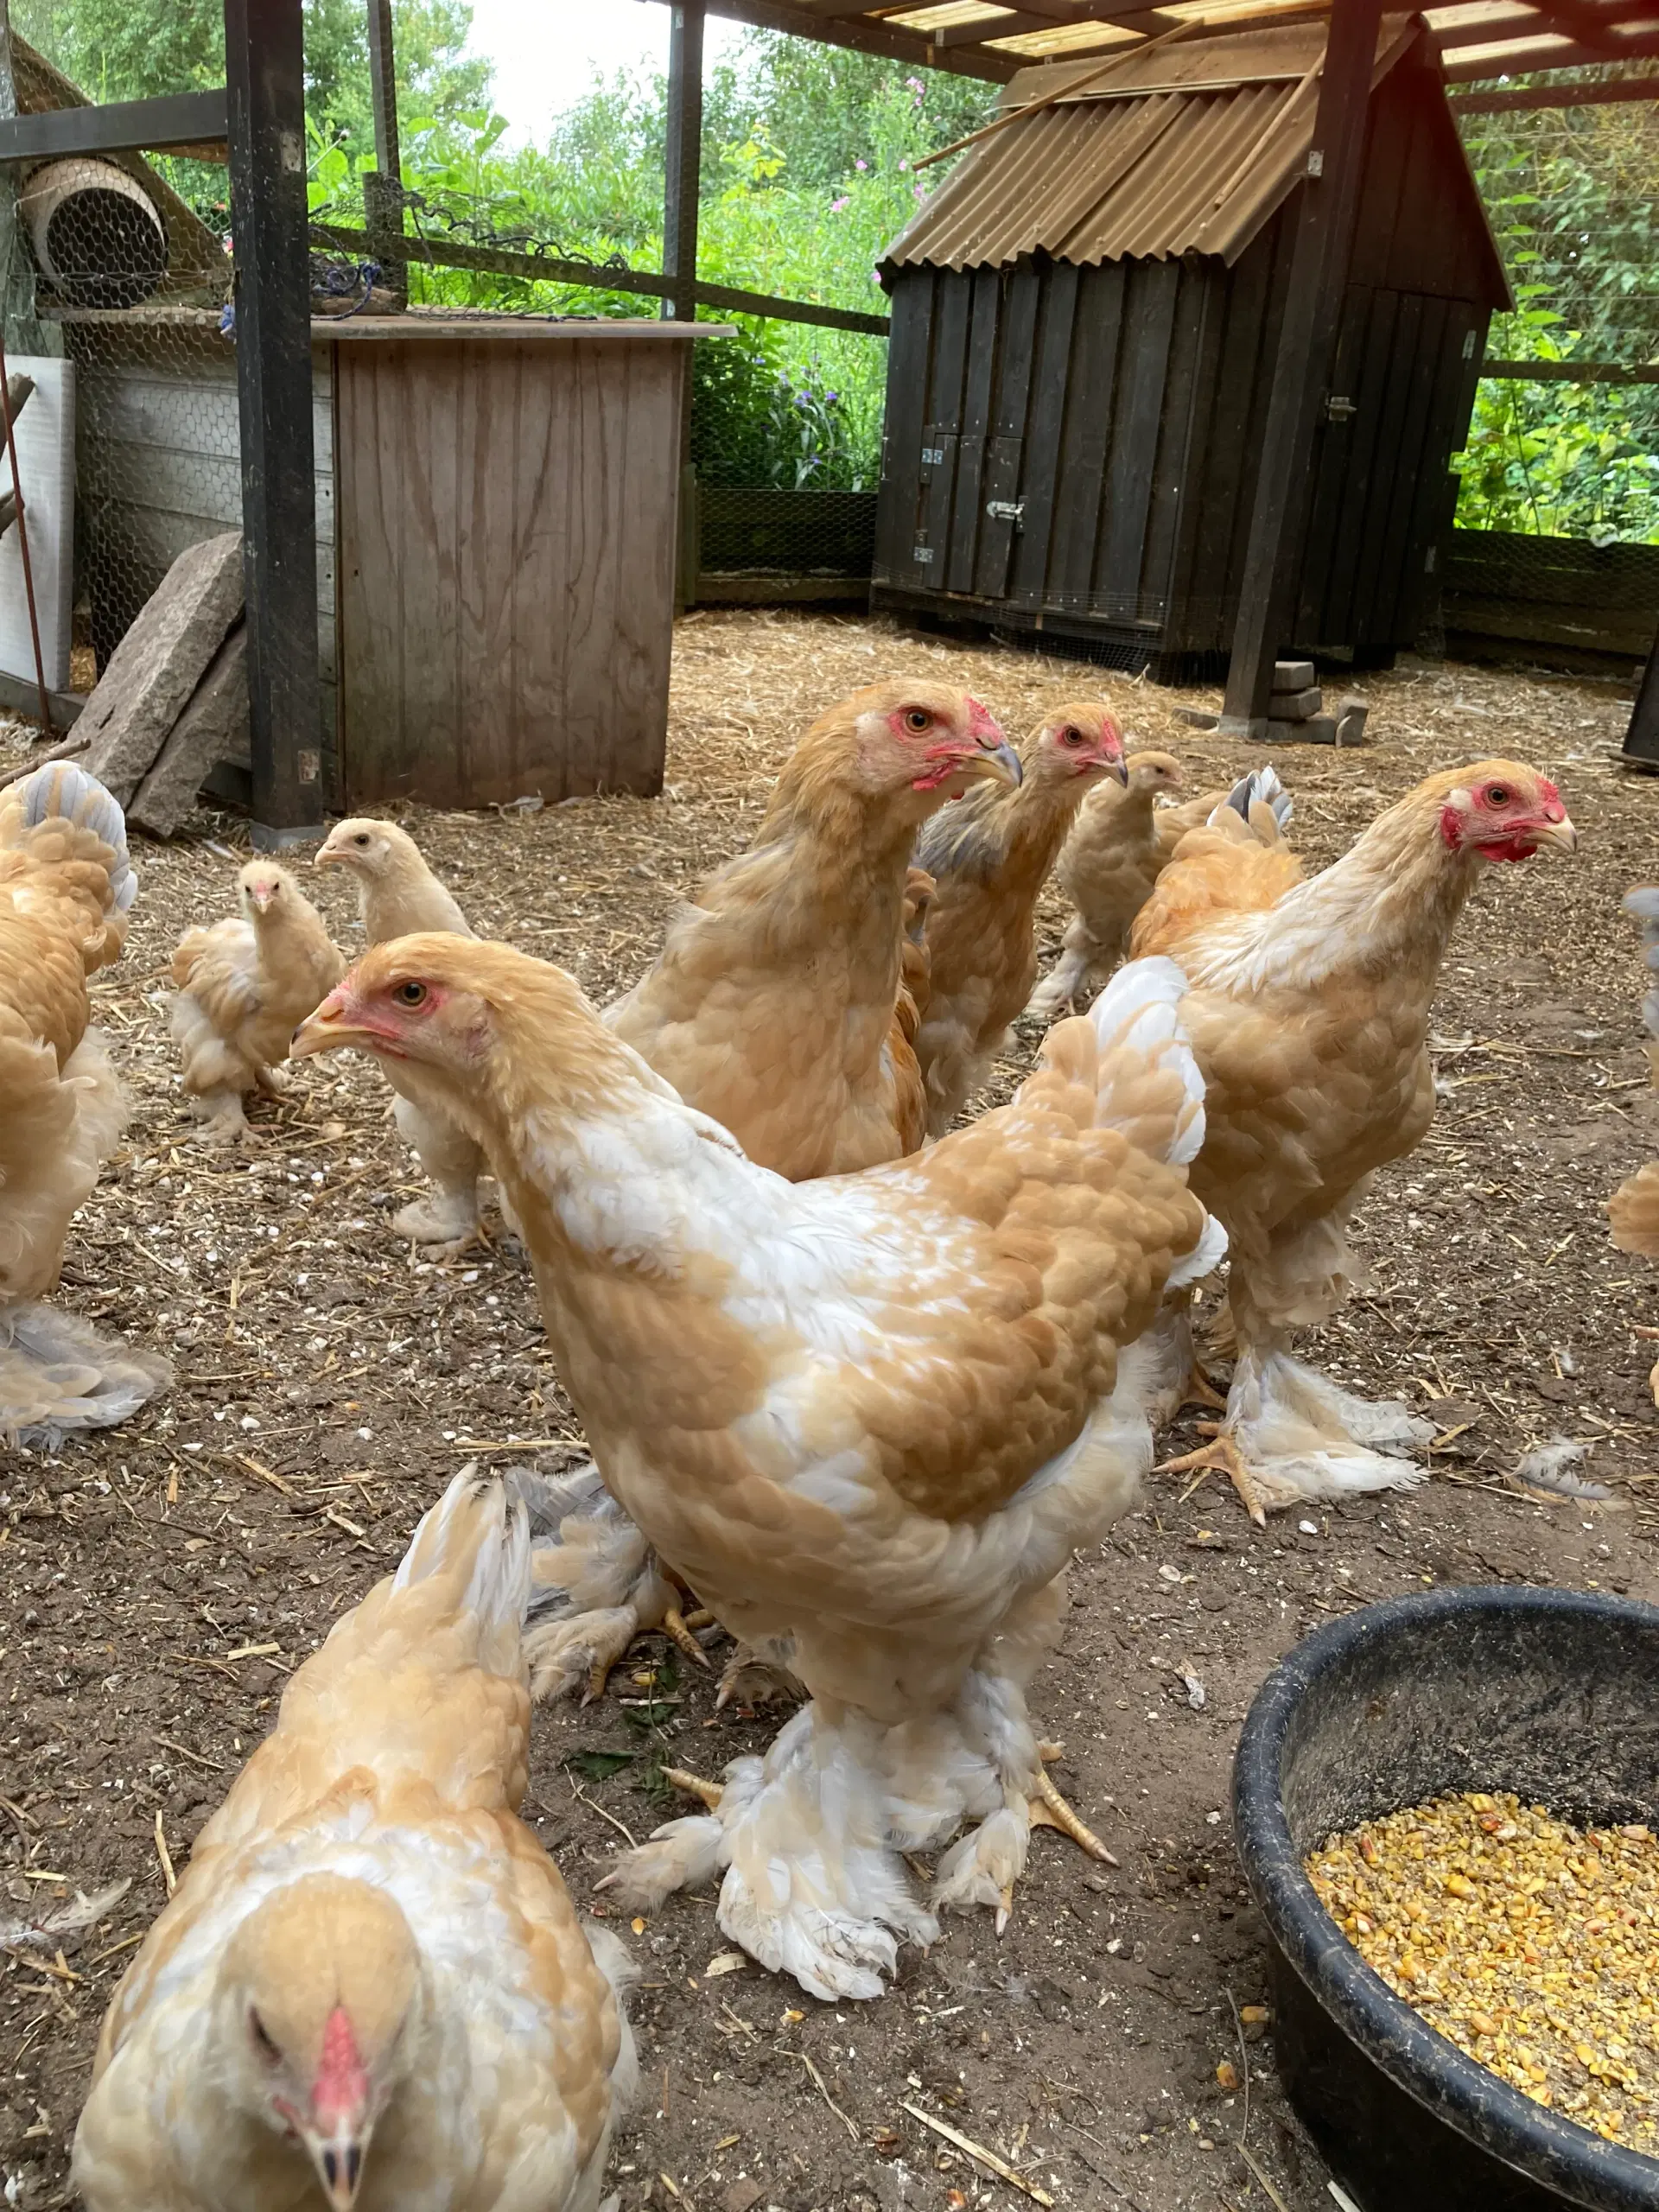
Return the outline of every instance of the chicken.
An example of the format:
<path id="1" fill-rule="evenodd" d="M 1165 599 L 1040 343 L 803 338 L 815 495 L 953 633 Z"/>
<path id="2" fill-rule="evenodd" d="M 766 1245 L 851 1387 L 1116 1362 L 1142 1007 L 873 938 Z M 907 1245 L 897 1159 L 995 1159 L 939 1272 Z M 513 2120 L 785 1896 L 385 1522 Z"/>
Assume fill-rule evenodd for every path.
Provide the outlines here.
<path id="1" fill-rule="evenodd" d="M 1128 756 L 1126 784 L 1103 784 L 1090 792 L 1061 850 L 1055 874 L 1060 887 L 1076 909 L 1064 932 L 1062 958 L 1030 998 L 1027 1011 L 1046 1020 L 1092 995 L 1127 953 L 1131 924 L 1182 834 L 1205 820 L 1227 795 L 1218 791 L 1201 804 L 1201 811 L 1158 805 L 1160 798 L 1184 786 L 1179 763 L 1167 753 L 1147 750 Z"/>
<path id="2" fill-rule="evenodd" d="M 935 880 L 925 925 L 928 970 L 925 1003 L 914 1047 L 926 1088 L 928 1134 L 940 1137 L 981 1084 L 1037 977 L 1034 908 L 1084 795 L 1103 774 L 1121 781 L 1126 773 L 1122 734 L 1104 702 L 1081 702 L 1059 706 L 1029 738 L 1021 753 L 1022 779 L 1014 790 L 983 785 L 931 817 L 918 836 L 914 859 Z"/>
<path id="3" fill-rule="evenodd" d="M 90 2212 L 293 2212 L 320 2202 L 343 2212 L 595 2212 L 613 2117 L 634 2073 L 633 2049 L 616 1993 L 630 1970 L 620 1942 L 578 1922 L 556 1867 L 518 1814 L 526 1785 L 529 1711 L 521 1628 L 531 1583 L 525 1510 L 467 1468 L 423 1520 L 400 1567 L 342 1620 L 287 1685 L 276 1725 L 200 1834 L 189 1867 L 118 1988 L 105 2021 L 74 2147 L 73 2177 Z"/>
<path id="4" fill-rule="evenodd" d="M 137 888 L 120 808 L 103 785 L 76 766 L 45 766 L 0 793 L 0 1441 L 57 1446 L 66 1433 L 125 1420 L 172 1379 L 166 1360 L 119 1344 L 74 1315 L 41 1302 L 57 1284 L 71 1220 L 93 1191 L 102 1163 L 114 1149 L 125 1118 L 124 1102 L 99 1032 L 92 1025 L 87 977 L 119 956 Z"/>
<path id="5" fill-rule="evenodd" d="M 1155 1382 L 1135 1349 L 1165 1291 L 1213 1268 L 1222 1241 L 1185 1185 L 1203 1129 L 1202 1090 L 1174 1012 L 1185 982 L 1165 960 L 1127 969 L 1090 1016 L 1058 1027 L 1016 1101 L 914 1157 L 855 1175 L 794 1185 L 757 1164 L 602 1025 L 567 974 L 504 948 L 423 936 L 374 949 L 296 1035 L 297 1055 L 350 1046 L 397 1057 L 435 1108 L 466 1122 L 514 1199 L 556 1361 L 606 1483 L 645 1538 L 683 1571 L 721 1622 L 767 1658 L 786 1658 L 811 1695 L 766 1753 L 730 1765 L 716 1811 L 670 1824 L 620 1870 L 622 1903 L 642 1909 L 723 1867 L 719 1925 L 753 1956 L 823 1998 L 877 1996 L 899 1939 L 934 1940 L 935 1912 L 913 1896 L 899 1852 L 944 1845 L 965 1819 L 975 1824 L 941 1861 L 931 1906 L 1009 1908 L 1036 1806 L 1099 1854 L 1101 1847 L 1045 1778 L 1025 1685 L 1058 1639 L 1067 1559 L 1132 1505 L 1152 1452 L 1143 1402 Z"/>
<path id="6" fill-rule="evenodd" d="M 1289 1354 L 1290 1329 L 1328 1318 L 1357 1278 L 1346 1220 L 1376 1168 L 1410 1153 L 1429 1128 L 1434 1096 L 1427 1028 L 1440 963 L 1462 906 L 1488 866 L 1574 847 L 1577 837 L 1555 787 L 1530 767 L 1491 759 L 1431 777 L 1379 817 L 1337 864 L 1306 881 L 1255 777 L 1246 779 L 1213 823 L 1186 836 L 1134 925 L 1132 952 L 1171 955 L 1190 978 L 1181 1012 L 1206 1084 L 1207 1136 L 1192 1175 L 1193 1190 L 1224 1224 L 1230 1240 L 1228 1301 L 1239 1351 L 1222 1426 L 1210 1446 L 1169 1463 L 1171 1470 L 1224 1469 L 1254 1518 L 1300 1500 L 1414 1484 L 1421 1471 L 1407 1454 L 1433 1432 L 1397 1402 L 1369 1403 L 1339 1389 Z M 1172 1308 L 1168 1326 L 1179 1332 L 1185 1315 Z"/>
<path id="7" fill-rule="evenodd" d="M 390 821 L 351 817 L 336 825 L 316 854 L 315 866 L 345 866 L 355 878 L 365 941 L 372 945 L 414 931 L 441 931 L 469 938 L 474 935 L 450 893 L 430 870 L 409 834 Z M 391 1226 L 398 1236 L 457 1255 L 476 1240 L 480 1226 L 479 1181 L 485 1166 L 479 1148 L 453 1123 L 423 1109 L 406 1093 L 396 1066 L 387 1066 L 386 1076 L 395 1093 L 394 1120 L 402 1136 L 416 1153 L 435 1190 L 429 1200 L 411 1202 L 393 1216 Z"/>
<path id="8" fill-rule="evenodd" d="M 282 1094 L 276 1065 L 285 1058 L 291 1030 L 340 982 L 346 963 L 329 938 L 325 924 L 286 870 L 258 859 L 242 868 L 237 882 L 240 916 L 187 931 L 175 953 L 171 970 L 178 991 L 170 1011 L 172 1033 L 182 1057 L 184 1090 L 199 1103 L 209 1141 L 234 1141 L 248 1133 L 243 1099 L 255 1090 Z"/>
<path id="9" fill-rule="evenodd" d="M 947 685 L 896 682 L 866 689 L 818 719 L 785 765 L 752 846 L 707 880 L 672 922 L 656 965 L 604 1014 L 607 1024 L 691 1104 L 725 1125 L 753 1160 L 794 1181 L 859 1170 L 912 1152 L 925 1140 L 925 1116 L 919 1072 L 904 1028 L 914 1015 L 899 1003 L 901 982 L 920 982 L 920 964 L 906 936 L 906 904 L 925 894 L 911 880 L 911 847 L 923 821 L 978 777 L 1018 783 L 1019 762 L 985 709 Z"/>

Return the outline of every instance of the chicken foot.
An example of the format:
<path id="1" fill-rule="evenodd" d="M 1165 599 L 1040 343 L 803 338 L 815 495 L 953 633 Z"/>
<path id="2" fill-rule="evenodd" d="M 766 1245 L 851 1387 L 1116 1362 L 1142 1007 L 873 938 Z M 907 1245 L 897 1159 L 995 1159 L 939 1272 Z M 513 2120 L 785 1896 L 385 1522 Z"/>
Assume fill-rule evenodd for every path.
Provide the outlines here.
<path id="1" fill-rule="evenodd" d="M 1240 1351 L 1224 1419 L 1217 1426 L 1202 1425 L 1212 1440 L 1198 1450 L 1163 1462 L 1154 1471 L 1181 1474 L 1213 1467 L 1226 1473 L 1254 1523 L 1264 1527 L 1268 1512 L 1318 1498 L 1414 1486 L 1423 1478 L 1423 1469 L 1393 1446 L 1420 1447 L 1433 1436 L 1433 1426 L 1396 1401 L 1370 1402 L 1347 1393 L 1274 1343 L 1245 1345 Z"/>

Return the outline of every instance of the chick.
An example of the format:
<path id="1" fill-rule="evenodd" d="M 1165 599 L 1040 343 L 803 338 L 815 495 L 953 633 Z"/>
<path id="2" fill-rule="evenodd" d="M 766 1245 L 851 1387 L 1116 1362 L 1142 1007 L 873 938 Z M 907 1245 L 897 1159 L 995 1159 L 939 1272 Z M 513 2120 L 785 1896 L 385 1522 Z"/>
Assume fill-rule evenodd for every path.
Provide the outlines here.
<path id="1" fill-rule="evenodd" d="M 238 916 L 186 931 L 173 957 L 171 973 L 178 991 L 171 1008 L 171 1028 L 182 1060 L 184 1090 L 198 1104 L 205 1141 L 236 1141 L 249 1134 L 243 1099 L 257 1090 L 278 1096 L 283 1086 L 275 1067 L 285 1058 L 292 1029 L 339 983 L 346 963 L 329 938 L 324 921 L 285 869 L 258 859 L 242 868 L 238 880 Z"/>

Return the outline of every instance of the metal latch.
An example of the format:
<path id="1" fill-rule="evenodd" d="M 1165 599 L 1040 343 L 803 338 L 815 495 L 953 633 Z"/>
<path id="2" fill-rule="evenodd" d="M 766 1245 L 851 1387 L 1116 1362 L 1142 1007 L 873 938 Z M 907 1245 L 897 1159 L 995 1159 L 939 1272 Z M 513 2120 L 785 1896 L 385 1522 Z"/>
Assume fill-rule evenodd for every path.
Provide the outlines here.
<path id="1" fill-rule="evenodd" d="M 1357 404 L 1351 398 L 1343 395 L 1331 395 L 1325 401 L 1326 419 L 1333 423 L 1342 423 L 1352 419 L 1358 411 Z"/>
<path id="2" fill-rule="evenodd" d="M 989 518 L 1017 526 L 1021 523 L 1025 501 L 1021 499 L 1017 501 L 993 500 L 987 503 L 985 512 Z"/>

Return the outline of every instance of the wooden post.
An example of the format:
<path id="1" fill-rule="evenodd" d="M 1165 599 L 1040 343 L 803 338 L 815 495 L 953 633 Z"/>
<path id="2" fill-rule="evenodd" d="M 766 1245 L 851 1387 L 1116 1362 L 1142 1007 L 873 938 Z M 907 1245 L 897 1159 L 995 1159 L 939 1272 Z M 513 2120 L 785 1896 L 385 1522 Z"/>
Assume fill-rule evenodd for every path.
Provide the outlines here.
<path id="1" fill-rule="evenodd" d="M 376 168 L 363 176 L 365 227 L 371 240 L 371 252 L 381 262 L 382 283 L 401 308 L 407 302 L 408 265 L 405 260 L 384 251 L 385 241 L 403 239 L 404 230 L 391 0 L 367 0 L 367 24 Z"/>
<path id="2" fill-rule="evenodd" d="M 664 274 L 687 285 L 684 293 L 663 300 L 664 319 L 694 318 L 697 253 L 702 130 L 705 0 L 677 0 L 671 8 L 666 135 Z"/>
<path id="3" fill-rule="evenodd" d="M 662 318 L 695 320 L 702 143 L 705 0 L 676 0 L 671 10 L 670 51 L 665 161 L 664 275 L 680 288 L 662 301 Z M 691 453 L 693 349 L 687 346 L 682 389 L 680 497 L 675 613 L 682 613 L 695 602 L 696 579 L 699 566 L 699 513 Z"/>
<path id="4" fill-rule="evenodd" d="M 1274 659 L 1289 640 L 1281 633 L 1290 615 L 1308 503 L 1315 439 L 1346 283 L 1367 134 L 1368 106 L 1382 0 L 1335 0 L 1264 433 L 1221 723 L 1223 733 L 1262 737 L 1265 733 Z"/>
<path id="5" fill-rule="evenodd" d="M 1623 749 L 1625 758 L 1659 768 L 1659 639 L 1648 658 L 1637 691 Z"/>
<path id="6" fill-rule="evenodd" d="M 226 0 L 228 111 L 250 697 L 253 843 L 265 851 L 321 835 L 322 814 L 309 274 L 305 178 L 302 0 Z"/>

